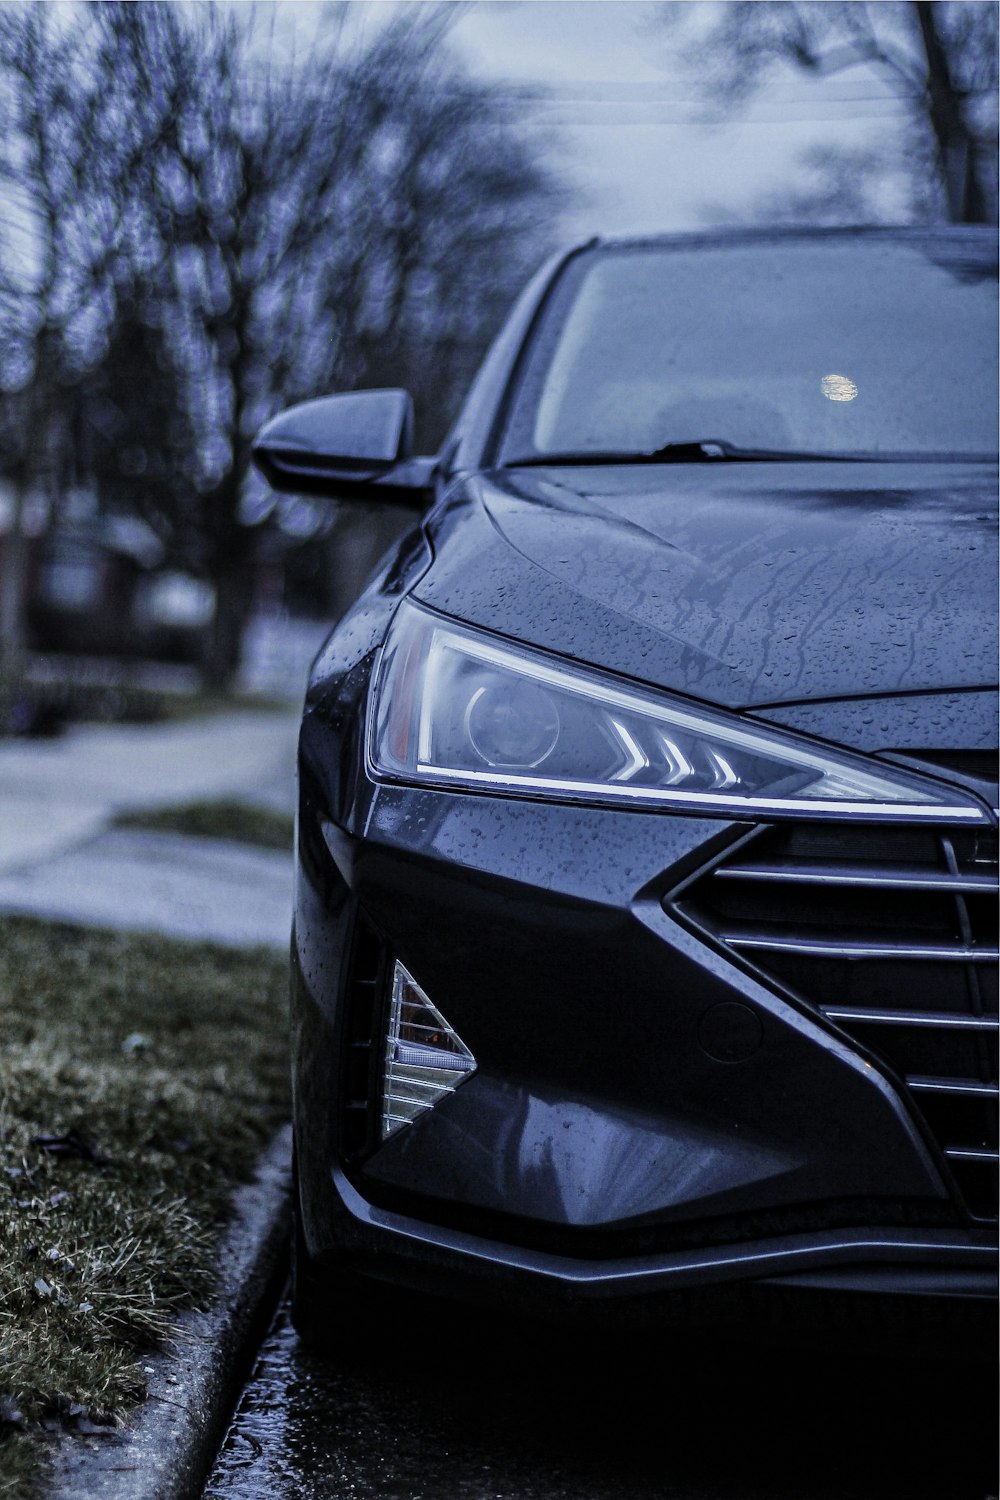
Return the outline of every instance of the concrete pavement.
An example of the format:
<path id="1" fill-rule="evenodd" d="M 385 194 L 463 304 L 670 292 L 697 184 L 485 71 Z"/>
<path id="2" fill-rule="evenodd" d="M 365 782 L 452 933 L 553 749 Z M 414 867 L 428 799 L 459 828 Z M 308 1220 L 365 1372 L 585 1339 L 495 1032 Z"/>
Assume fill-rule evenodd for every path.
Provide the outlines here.
<path id="1" fill-rule="evenodd" d="M 0 911 L 132 931 L 157 931 L 177 937 L 241 946 L 263 944 L 281 949 L 288 946 L 291 921 L 292 873 L 290 854 L 230 842 L 130 829 L 114 829 L 0 878 Z"/>
<path id="2" fill-rule="evenodd" d="M 239 944 L 260 942 L 282 947 L 288 943 L 291 908 L 291 858 L 283 853 L 225 842 L 111 827 L 120 813 L 200 800 L 231 799 L 288 810 L 294 807 L 295 747 L 299 712 L 291 707 L 286 711 L 243 711 L 157 726 L 77 726 L 53 741 L 0 740 L 0 910 L 98 925 L 162 931 L 173 935 Z"/>

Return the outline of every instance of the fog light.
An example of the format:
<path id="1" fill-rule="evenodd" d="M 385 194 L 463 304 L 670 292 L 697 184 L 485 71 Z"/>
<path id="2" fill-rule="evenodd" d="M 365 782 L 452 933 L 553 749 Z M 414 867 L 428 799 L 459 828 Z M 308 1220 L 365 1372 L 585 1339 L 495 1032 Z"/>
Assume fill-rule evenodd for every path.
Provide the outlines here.
<path id="1" fill-rule="evenodd" d="M 397 960 L 393 972 L 389 1024 L 385 1041 L 381 1125 L 381 1136 L 383 1141 L 448 1096 L 475 1071 L 476 1063 L 472 1053 L 404 967 Z"/>

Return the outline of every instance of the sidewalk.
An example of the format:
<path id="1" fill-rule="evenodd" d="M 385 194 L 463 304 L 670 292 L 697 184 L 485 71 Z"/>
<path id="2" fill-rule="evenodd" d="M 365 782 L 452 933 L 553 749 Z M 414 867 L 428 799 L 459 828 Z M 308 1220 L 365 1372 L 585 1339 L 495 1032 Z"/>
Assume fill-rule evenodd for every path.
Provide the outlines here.
<path id="1" fill-rule="evenodd" d="M 245 711 L 160 726 L 78 726 L 56 741 L 0 741 L 0 910 L 99 925 L 163 931 L 172 935 L 240 944 L 259 942 L 285 947 L 289 937 L 291 909 L 291 855 L 231 843 L 111 827 L 120 813 L 200 800 L 233 799 L 290 811 L 294 808 L 295 749 L 299 711 Z"/>

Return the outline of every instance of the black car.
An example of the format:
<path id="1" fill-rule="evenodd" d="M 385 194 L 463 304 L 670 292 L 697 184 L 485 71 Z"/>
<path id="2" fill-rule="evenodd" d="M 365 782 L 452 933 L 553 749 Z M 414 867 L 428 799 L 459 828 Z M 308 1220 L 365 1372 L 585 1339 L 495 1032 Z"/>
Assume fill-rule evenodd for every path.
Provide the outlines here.
<path id="1" fill-rule="evenodd" d="M 994 1294 L 997 1194 L 997 242 L 993 230 L 946 228 L 711 233 L 584 244 L 543 269 L 512 312 L 437 457 L 410 456 L 411 406 L 404 391 L 357 393 L 309 402 L 272 420 L 256 439 L 255 460 L 276 487 L 412 506 L 423 514 L 328 640 L 313 666 L 302 721 L 292 993 L 295 1164 L 294 1314 L 306 1331 L 351 1313 L 361 1283 L 562 1309 L 591 1304 L 670 1314 L 691 1294 L 700 1307 L 773 1294 L 815 1304 L 821 1289 L 848 1306 L 967 1308 Z"/>

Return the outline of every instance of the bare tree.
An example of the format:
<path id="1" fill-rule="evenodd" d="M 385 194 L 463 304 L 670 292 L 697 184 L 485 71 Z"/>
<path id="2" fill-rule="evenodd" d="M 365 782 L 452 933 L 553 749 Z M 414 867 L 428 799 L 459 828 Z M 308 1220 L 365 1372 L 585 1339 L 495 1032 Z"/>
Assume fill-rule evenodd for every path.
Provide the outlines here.
<path id="1" fill-rule="evenodd" d="M 161 355 L 181 396 L 180 426 L 187 442 L 171 487 L 136 484 L 135 502 L 160 536 L 173 560 L 206 578 L 216 590 L 215 616 L 206 638 L 203 668 L 207 682 L 224 687 L 238 662 L 239 644 L 249 609 L 248 573 L 254 535 L 241 523 L 240 504 L 252 431 L 267 412 L 282 371 L 294 357 L 288 343 L 295 331 L 281 315 L 294 285 L 297 262 L 310 251 L 317 232 L 316 212 L 336 168 L 317 162 L 318 115 L 294 70 L 266 66 L 255 74 L 251 49 L 253 22 L 217 8 L 151 4 L 102 14 L 103 24 L 117 31 L 126 24 L 146 78 L 135 107 L 158 117 L 164 96 L 173 99 L 172 129 L 148 159 L 136 199 L 121 298 L 138 309 L 140 323 L 157 322 L 163 334 Z M 126 392 L 117 409 L 128 418 Z"/>
<path id="2" fill-rule="evenodd" d="M 12 436 L 5 467 L 16 474 L 15 526 L 4 547 L 2 635 L 8 663 L 23 648 L 24 556 L 20 522 L 26 497 L 57 441 L 75 444 L 74 458 L 98 479 L 106 504 L 139 512 L 160 537 L 166 559 L 210 582 L 217 602 L 202 661 L 206 681 L 224 687 L 235 670 L 252 600 L 250 577 L 260 534 L 248 513 L 250 439 L 277 405 L 335 388 L 410 380 L 427 441 L 439 438 L 457 394 L 529 266 L 545 252 L 553 193 L 523 127 L 498 94 L 470 81 L 446 45 L 454 10 L 446 6 L 405 6 L 367 41 L 349 34 L 342 10 L 324 11 L 308 56 L 292 57 L 275 42 L 273 10 L 104 0 L 99 6 L 0 6 L 0 87 L 7 120 L 0 165 L 20 239 L 0 239 L 0 320 L 6 336 L 0 361 L 0 429 Z"/>
<path id="3" fill-rule="evenodd" d="M 434 428 L 474 347 L 478 353 L 527 259 L 540 254 L 538 206 L 548 187 L 515 127 L 485 90 L 470 85 L 442 48 L 448 15 L 439 8 L 414 7 L 385 26 L 368 46 L 349 45 L 336 25 L 323 31 L 306 59 L 282 59 L 252 13 L 150 4 L 101 10 L 104 27 L 127 30 L 147 76 L 132 106 L 152 113 L 141 134 L 152 138 L 170 97 L 172 127 L 148 156 L 132 212 L 116 293 L 185 394 L 182 428 L 190 434 L 179 486 L 137 485 L 136 503 L 175 559 L 213 584 L 217 604 L 202 663 L 207 682 L 223 687 L 234 672 L 252 599 L 247 579 L 259 535 L 244 522 L 250 439 L 262 420 L 281 402 L 376 379 L 421 374 L 417 392 Z"/>
<path id="4" fill-rule="evenodd" d="M 661 12 L 662 24 L 674 31 L 697 30 L 697 42 L 686 51 L 691 64 L 704 74 L 707 87 L 735 110 L 744 104 L 783 66 L 820 78 L 864 63 L 890 85 L 907 111 L 901 167 L 908 169 L 913 188 L 909 217 L 995 223 L 997 212 L 997 6 L 980 0 L 801 0 L 727 0 L 716 7 L 665 5 Z M 837 173 L 833 149 L 825 154 L 826 206 L 852 200 L 849 178 Z M 869 172 L 881 164 L 868 160 Z M 799 209 L 809 208 L 808 194 Z"/>
<path id="5" fill-rule="evenodd" d="M 361 217 L 356 235 L 345 238 L 316 268 L 316 302 L 327 320 L 317 348 L 329 361 L 318 377 L 322 386 L 406 384 L 416 399 L 418 438 L 428 447 L 436 445 L 485 348 L 524 279 L 548 247 L 548 228 L 561 201 L 561 191 L 540 165 L 536 144 L 515 116 L 516 105 L 500 91 L 466 77 L 440 36 L 415 56 L 411 38 L 385 40 L 402 64 L 364 172 L 355 185 Z M 376 71 L 382 79 L 393 71 L 379 58 Z"/>
<path id="6" fill-rule="evenodd" d="M 0 575 L 0 679 L 16 679 L 24 646 L 25 541 L 24 516 L 28 493 L 42 480 L 63 437 L 66 387 L 100 358 L 109 297 L 109 272 L 121 224 L 121 184 L 129 167 L 113 117 L 112 64 L 87 9 L 66 14 L 45 5 L 0 7 L 0 110 L 6 122 L 0 141 L 0 183 L 6 232 L 0 240 L 0 393 L 6 449 L 2 468 L 12 483 L 13 503 L 3 547 Z"/>

